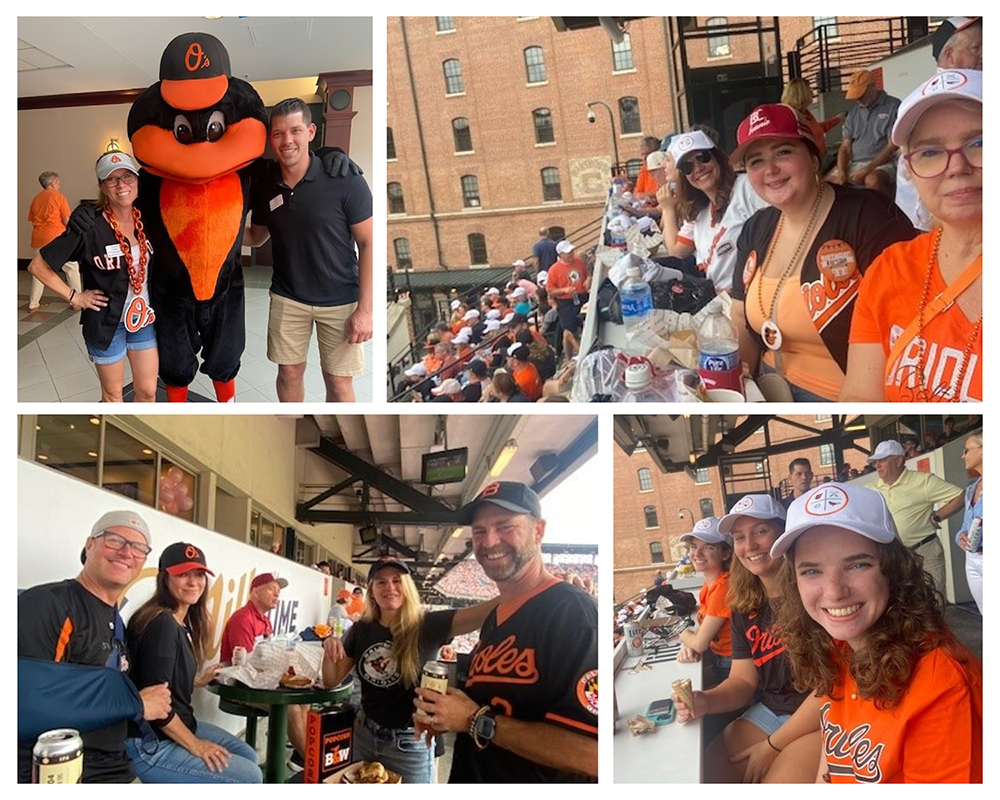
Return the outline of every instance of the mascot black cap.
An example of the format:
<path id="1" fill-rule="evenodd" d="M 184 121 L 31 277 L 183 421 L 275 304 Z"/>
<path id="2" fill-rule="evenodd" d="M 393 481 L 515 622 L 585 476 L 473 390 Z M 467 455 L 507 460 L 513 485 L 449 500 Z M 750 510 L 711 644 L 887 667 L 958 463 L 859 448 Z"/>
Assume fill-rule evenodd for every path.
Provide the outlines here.
<path id="1" fill-rule="evenodd" d="M 218 102 L 227 93 L 231 71 L 228 52 L 217 38 L 207 33 L 189 32 L 175 37 L 164 50 L 160 64 L 160 92 L 164 101 L 174 108 L 181 110 L 194 110 L 207 108 Z"/>

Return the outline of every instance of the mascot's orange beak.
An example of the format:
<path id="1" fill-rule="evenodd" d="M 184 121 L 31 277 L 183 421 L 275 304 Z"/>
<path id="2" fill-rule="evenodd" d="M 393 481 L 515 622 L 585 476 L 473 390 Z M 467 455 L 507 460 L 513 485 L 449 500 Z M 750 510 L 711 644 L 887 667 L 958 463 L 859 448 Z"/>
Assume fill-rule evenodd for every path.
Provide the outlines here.
<path id="1" fill-rule="evenodd" d="M 171 131 L 155 125 L 145 125 L 133 133 L 131 137 L 133 152 L 142 154 L 142 165 L 152 173 L 161 177 L 188 183 L 204 183 L 244 167 L 263 154 L 267 136 L 265 125 L 257 119 L 245 118 L 229 126 L 219 143 L 203 142 L 185 145 L 178 142 Z M 219 147 L 221 141 L 225 141 L 225 146 Z"/>

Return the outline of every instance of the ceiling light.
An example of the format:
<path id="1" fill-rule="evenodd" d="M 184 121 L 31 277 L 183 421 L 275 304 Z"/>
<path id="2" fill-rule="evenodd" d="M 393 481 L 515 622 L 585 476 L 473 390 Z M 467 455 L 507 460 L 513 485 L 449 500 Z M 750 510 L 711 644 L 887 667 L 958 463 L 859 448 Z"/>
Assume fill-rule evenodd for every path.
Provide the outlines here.
<path id="1" fill-rule="evenodd" d="M 451 535 L 451 538 L 457 538 L 463 534 L 464 527 L 460 526 L 454 529 Z M 443 557 L 443 553 L 442 555 L 441 557 Z"/>
<path id="2" fill-rule="evenodd" d="M 518 446 L 515 438 L 510 438 L 500 451 L 490 469 L 490 475 L 495 478 L 499 476 L 505 469 L 513 458 L 517 451 Z"/>
<path id="3" fill-rule="evenodd" d="M 99 455 L 96 451 L 88 451 L 88 456 L 95 458 Z"/>
<path id="4" fill-rule="evenodd" d="M 100 425 L 100 419 L 97 417 L 91 417 L 89 420 L 90 423 L 94 425 Z"/>
<path id="5" fill-rule="evenodd" d="M 152 455 L 153 451 L 152 450 L 147 448 L 143 448 L 141 452 L 145 455 Z"/>
<path id="6" fill-rule="evenodd" d="M 39 454 L 36 459 L 43 461 L 47 461 L 49 457 L 47 455 L 43 454 Z"/>

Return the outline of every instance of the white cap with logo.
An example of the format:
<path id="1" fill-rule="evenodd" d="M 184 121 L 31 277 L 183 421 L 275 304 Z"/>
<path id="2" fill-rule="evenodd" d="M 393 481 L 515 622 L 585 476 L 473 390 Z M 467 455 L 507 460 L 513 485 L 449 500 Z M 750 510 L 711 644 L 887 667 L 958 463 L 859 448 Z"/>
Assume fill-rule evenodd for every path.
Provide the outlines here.
<path id="1" fill-rule="evenodd" d="M 696 522 L 693 529 L 690 533 L 683 534 L 679 539 L 683 542 L 690 542 L 693 538 L 711 544 L 723 543 L 731 544 L 731 535 L 720 533 L 719 528 L 720 517 L 706 517 Z"/>
<path id="2" fill-rule="evenodd" d="M 719 520 L 719 532 L 723 534 L 729 534 L 735 521 L 742 516 L 748 516 L 753 518 L 765 520 L 772 519 L 785 519 L 785 509 L 771 495 L 763 494 L 751 494 L 745 496 L 735 503 L 729 513 Z"/>
<path id="3" fill-rule="evenodd" d="M 879 543 L 888 543 L 899 537 L 896 527 L 883 495 L 875 490 L 850 484 L 828 483 L 812 490 L 794 500 L 789 508 L 785 532 L 774 542 L 770 552 L 772 558 L 781 558 L 799 536 L 815 527 L 830 526 L 854 532 Z"/>

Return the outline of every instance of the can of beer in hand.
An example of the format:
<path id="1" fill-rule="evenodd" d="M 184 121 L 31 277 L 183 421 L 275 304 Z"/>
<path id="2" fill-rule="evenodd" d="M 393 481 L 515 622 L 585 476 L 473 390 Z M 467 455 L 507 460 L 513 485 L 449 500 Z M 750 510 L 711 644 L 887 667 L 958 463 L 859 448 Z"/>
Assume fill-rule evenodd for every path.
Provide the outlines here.
<path id="1" fill-rule="evenodd" d="M 247 659 L 247 651 L 245 647 L 237 646 L 233 648 L 231 660 L 232 666 L 241 666 L 245 664 Z"/>
<path id="2" fill-rule="evenodd" d="M 32 782 L 43 784 L 63 784 L 80 783 L 82 779 L 83 761 L 83 741 L 78 731 L 73 729 L 57 729 L 40 734 L 33 749 Z"/>
<path id="3" fill-rule="evenodd" d="M 447 694 L 448 682 L 448 670 L 447 666 L 437 661 L 427 661 L 424 666 L 421 675 L 421 680 L 420 684 L 421 688 L 428 689 L 443 694 Z M 414 715 L 421 716 L 425 716 L 424 712 L 417 710 Z"/>

